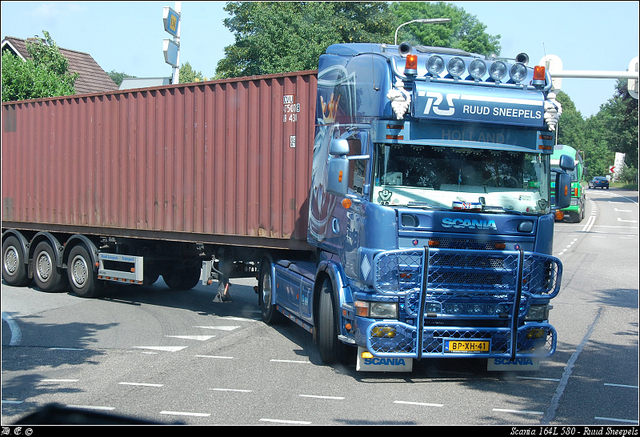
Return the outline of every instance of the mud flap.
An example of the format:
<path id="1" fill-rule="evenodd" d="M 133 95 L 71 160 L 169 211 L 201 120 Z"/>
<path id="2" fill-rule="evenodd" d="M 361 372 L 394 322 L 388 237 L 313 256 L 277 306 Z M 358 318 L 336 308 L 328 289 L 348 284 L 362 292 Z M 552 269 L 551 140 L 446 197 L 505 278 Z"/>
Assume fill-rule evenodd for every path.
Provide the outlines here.
<path id="1" fill-rule="evenodd" d="M 364 347 L 358 347 L 356 369 L 357 371 L 380 372 L 411 372 L 412 370 L 413 359 L 409 358 L 372 357 L 368 358 L 363 357 L 363 352 L 366 352 L 365 356 L 370 355 Z"/>
<path id="2" fill-rule="evenodd" d="M 540 359 L 534 358 L 518 358 L 512 361 L 508 358 L 491 358 L 487 360 L 487 371 L 537 371 L 540 367 Z"/>

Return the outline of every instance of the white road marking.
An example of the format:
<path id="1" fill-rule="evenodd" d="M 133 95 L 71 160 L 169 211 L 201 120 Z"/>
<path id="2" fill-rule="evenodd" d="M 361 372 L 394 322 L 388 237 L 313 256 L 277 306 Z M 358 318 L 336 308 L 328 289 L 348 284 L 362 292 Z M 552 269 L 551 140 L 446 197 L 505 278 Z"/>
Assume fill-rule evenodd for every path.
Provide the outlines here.
<path id="1" fill-rule="evenodd" d="M 208 413 L 183 412 L 171 411 L 162 411 L 158 414 L 169 415 L 187 416 L 200 417 L 208 417 L 212 415 Z"/>
<path id="2" fill-rule="evenodd" d="M 443 405 L 445 404 L 437 404 L 427 403 L 415 402 L 403 401 L 399 401 L 395 400 L 397 401 L 393 401 L 393 403 L 398 404 L 416 405 L 421 406 L 441 407 L 445 406 Z"/>
<path id="3" fill-rule="evenodd" d="M 283 360 L 271 359 L 270 362 L 289 363 L 306 364 L 310 364 L 310 361 L 305 361 L 287 360 Z"/>
<path id="4" fill-rule="evenodd" d="M 632 423 L 638 424 L 638 420 L 632 419 L 621 419 L 617 418 L 599 417 L 597 416 L 593 419 L 600 420 L 609 421 L 625 423 Z"/>
<path id="5" fill-rule="evenodd" d="M 51 382 L 68 383 L 77 382 L 80 380 L 76 379 L 42 379 L 41 382 Z"/>
<path id="6" fill-rule="evenodd" d="M 306 425 L 311 424 L 311 422 L 303 421 L 284 420 L 276 419 L 261 418 L 259 421 L 264 422 L 278 423 L 285 424 L 293 424 Z"/>
<path id="7" fill-rule="evenodd" d="M 521 410 L 503 409 L 495 408 L 491 411 L 502 412 L 506 412 L 520 414 L 527 414 L 542 415 L 545 413 L 543 412 L 537 411 Z"/>
<path id="8" fill-rule="evenodd" d="M 202 355 L 195 355 L 195 357 L 202 358 L 221 359 L 234 359 L 234 357 L 224 356 L 220 356 Z"/>
<path id="9" fill-rule="evenodd" d="M 165 337 L 170 338 L 175 338 L 189 340 L 201 341 L 205 341 L 210 340 L 210 339 L 215 337 L 216 336 L 196 335 L 165 335 Z"/>
<path id="10" fill-rule="evenodd" d="M 628 385 L 619 384 L 609 383 L 604 383 L 605 386 L 618 387 L 627 388 L 638 389 L 638 386 Z"/>
<path id="11" fill-rule="evenodd" d="M 208 390 L 217 391 L 232 392 L 249 393 L 254 392 L 251 390 L 235 389 L 217 388 L 211 388 Z"/>
<path id="12" fill-rule="evenodd" d="M 163 384 L 144 383 L 124 382 L 120 382 L 117 384 L 122 385 L 136 386 L 149 387 L 163 387 Z"/>
<path id="13" fill-rule="evenodd" d="M 195 328 L 208 329 L 216 330 L 231 331 L 240 328 L 240 326 L 195 326 Z"/>
<path id="14" fill-rule="evenodd" d="M 346 398 L 342 397 L 329 396 L 311 395 L 307 395 L 301 394 L 298 396 L 308 398 L 322 399 L 331 400 L 343 400 Z"/>
<path id="15" fill-rule="evenodd" d="M 134 346 L 134 348 L 140 349 L 153 350 L 169 352 L 176 352 L 186 348 L 188 346 Z"/>
<path id="16" fill-rule="evenodd" d="M 72 408 L 95 410 L 110 411 L 115 409 L 115 407 L 98 406 L 78 405 L 67 405 L 67 407 Z"/>
<path id="17" fill-rule="evenodd" d="M 11 336 L 9 346 L 18 346 L 21 342 L 22 336 L 21 331 L 18 325 L 12 317 L 6 312 L 1 312 L 2 321 L 3 319 L 7 324 L 11 333 Z"/>

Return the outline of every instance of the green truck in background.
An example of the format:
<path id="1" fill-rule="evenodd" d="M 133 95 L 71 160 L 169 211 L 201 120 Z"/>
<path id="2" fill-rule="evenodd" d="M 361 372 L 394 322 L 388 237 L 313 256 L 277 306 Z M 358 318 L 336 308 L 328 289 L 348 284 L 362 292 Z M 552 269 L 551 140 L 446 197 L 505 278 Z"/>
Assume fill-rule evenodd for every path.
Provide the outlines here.
<path id="1" fill-rule="evenodd" d="M 556 170 L 561 171 L 559 167 L 559 160 L 561 155 L 567 155 L 573 158 L 575 163 L 575 167 L 573 171 L 566 171 L 571 177 L 571 205 L 566 208 L 557 210 L 555 216 L 557 221 L 563 220 L 567 214 L 573 223 L 580 223 L 585 216 L 586 200 L 585 196 L 584 185 L 587 170 L 584 166 L 583 157 L 579 151 L 568 145 L 555 145 L 553 154 L 551 158 L 551 162 L 552 171 Z M 552 198 L 555 198 L 555 182 L 551 183 Z"/>

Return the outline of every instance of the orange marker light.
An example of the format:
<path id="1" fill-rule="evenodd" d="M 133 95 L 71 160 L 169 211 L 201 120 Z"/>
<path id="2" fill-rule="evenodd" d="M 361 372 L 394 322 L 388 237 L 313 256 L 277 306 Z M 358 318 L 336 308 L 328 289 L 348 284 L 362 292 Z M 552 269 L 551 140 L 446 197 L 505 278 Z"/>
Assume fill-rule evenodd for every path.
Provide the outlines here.
<path id="1" fill-rule="evenodd" d="M 341 182 L 342 182 L 343 177 L 343 173 L 344 172 L 340 171 L 338 177 L 338 181 Z"/>
<path id="2" fill-rule="evenodd" d="M 350 199 L 346 198 L 344 199 L 343 199 L 341 203 L 342 205 L 345 209 L 349 209 L 351 207 L 352 203 L 352 201 Z"/>
<path id="3" fill-rule="evenodd" d="M 545 67 L 543 66 L 536 66 L 535 65 L 534 70 L 533 80 L 539 80 L 544 81 L 545 79 Z"/>
<path id="4" fill-rule="evenodd" d="M 418 56 L 414 54 L 409 54 L 406 56 L 405 69 L 405 74 L 409 74 L 413 75 L 417 74 Z"/>
<path id="5" fill-rule="evenodd" d="M 418 56 L 414 54 L 410 54 L 406 56 L 406 61 L 405 68 L 408 69 L 417 69 Z"/>

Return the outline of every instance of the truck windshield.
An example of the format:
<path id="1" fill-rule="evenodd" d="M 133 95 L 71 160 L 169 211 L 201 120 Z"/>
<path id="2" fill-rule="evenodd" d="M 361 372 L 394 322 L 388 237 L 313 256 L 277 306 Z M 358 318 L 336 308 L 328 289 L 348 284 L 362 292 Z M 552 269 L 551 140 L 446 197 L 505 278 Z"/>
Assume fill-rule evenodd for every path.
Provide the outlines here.
<path id="1" fill-rule="evenodd" d="M 549 157 L 541 154 L 481 149 L 402 144 L 377 144 L 375 148 L 373 201 L 382 205 L 445 209 L 468 209 L 489 212 L 510 212 L 526 214 L 546 214 L 550 212 L 549 191 Z"/>
<path id="2" fill-rule="evenodd" d="M 572 170 L 566 170 L 565 172 L 571 176 L 571 181 L 573 182 L 577 182 L 578 180 L 577 167 Z M 563 172 L 563 171 L 557 164 L 555 165 L 554 166 L 552 162 L 552 172 Z"/>

